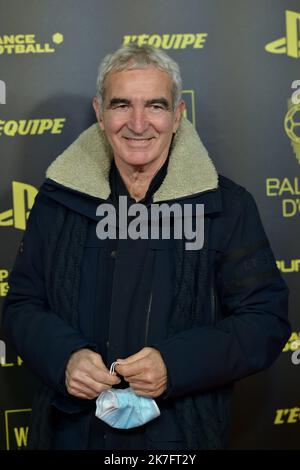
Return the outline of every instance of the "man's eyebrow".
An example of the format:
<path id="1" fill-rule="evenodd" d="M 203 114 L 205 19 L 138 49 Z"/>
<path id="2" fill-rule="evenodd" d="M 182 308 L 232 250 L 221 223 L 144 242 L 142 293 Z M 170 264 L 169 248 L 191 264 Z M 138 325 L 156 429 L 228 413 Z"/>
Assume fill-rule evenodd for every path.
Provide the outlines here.
<path id="1" fill-rule="evenodd" d="M 155 104 L 159 104 L 163 105 L 166 109 L 170 109 L 170 104 L 168 100 L 166 98 L 162 97 L 159 97 L 151 99 L 145 101 L 146 106 L 152 105 Z M 113 97 L 110 101 L 108 107 L 110 108 L 117 105 L 121 104 L 130 105 L 130 100 L 120 97 Z"/>
<path id="2" fill-rule="evenodd" d="M 111 107 L 120 104 L 124 104 L 129 105 L 130 103 L 130 101 L 128 99 L 120 97 L 115 97 L 111 99 L 109 103 L 109 107 Z"/>
<path id="3" fill-rule="evenodd" d="M 168 109 L 170 107 L 170 103 L 169 102 L 166 98 L 162 97 L 157 97 L 159 98 L 156 98 L 149 100 L 146 101 L 146 105 L 159 104 L 163 105 L 164 107 Z"/>

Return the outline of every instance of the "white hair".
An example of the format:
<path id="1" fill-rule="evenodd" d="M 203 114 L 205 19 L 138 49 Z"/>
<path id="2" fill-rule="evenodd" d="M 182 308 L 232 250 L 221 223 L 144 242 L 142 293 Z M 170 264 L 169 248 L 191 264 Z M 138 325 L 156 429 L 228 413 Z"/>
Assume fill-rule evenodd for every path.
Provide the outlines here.
<path id="1" fill-rule="evenodd" d="M 140 69 L 147 68 L 150 64 L 169 74 L 172 82 L 172 91 L 173 109 L 175 110 L 181 99 L 182 87 L 182 81 L 178 64 L 172 59 L 162 50 L 149 45 L 138 46 L 136 43 L 132 43 L 121 47 L 113 53 L 106 55 L 100 64 L 98 70 L 96 89 L 96 96 L 101 106 L 103 105 L 105 97 L 105 79 L 110 72 L 116 71 Z"/>

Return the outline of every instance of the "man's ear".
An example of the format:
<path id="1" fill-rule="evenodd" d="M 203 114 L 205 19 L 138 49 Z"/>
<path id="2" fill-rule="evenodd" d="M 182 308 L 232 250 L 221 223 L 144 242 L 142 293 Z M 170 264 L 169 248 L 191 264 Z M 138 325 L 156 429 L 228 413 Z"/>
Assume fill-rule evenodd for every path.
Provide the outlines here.
<path id="1" fill-rule="evenodd" d="M 177 133 L 176 132 L 179 126 L 180 122 L 182 118 L 183 113 L 186 107 L 184 100 L 181 100 L 177 106 L 175 110 L 175 119 L 173 129 L 173 133 Z"/>
<path id="2" fill-rule="evenodd" d="M 97 98 L 95 96 L 93 99 L 93 106 L 96 116 L 98 122 L 101 129 L 104 130 L 104 126 L 102 114 L 100 104 Z"/>

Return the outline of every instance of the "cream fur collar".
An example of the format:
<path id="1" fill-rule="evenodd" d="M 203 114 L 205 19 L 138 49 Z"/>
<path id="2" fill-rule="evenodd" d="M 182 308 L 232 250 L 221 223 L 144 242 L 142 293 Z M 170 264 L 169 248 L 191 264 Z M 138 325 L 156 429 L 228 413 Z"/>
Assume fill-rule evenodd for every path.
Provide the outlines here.
<path id="1" fill-rule="evenodd" d="M 109 179 L 110 162 L 113 157 L 111 149 L 104 134 L 96 123 L 83 132 L 64 152 L 55 159 L 46 172 L 46 177 L 64 186 L 95 197 L 106 200 L 110 194 Z M 183 118 L 174 139 L 166 176 L 162 184 L 153 196 L 153 202 L 158 202 L 186 197 L 209 190 L 216 189 L 218 185 L 218 176 L 215 168 L 206 150 L 193 126 L 187 119 Z"/>

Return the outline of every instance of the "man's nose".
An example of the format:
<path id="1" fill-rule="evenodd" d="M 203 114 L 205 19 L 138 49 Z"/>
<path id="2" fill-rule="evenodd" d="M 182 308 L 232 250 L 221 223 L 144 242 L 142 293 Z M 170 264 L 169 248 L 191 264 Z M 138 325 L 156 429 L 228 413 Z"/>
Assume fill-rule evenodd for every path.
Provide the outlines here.
<path id="1" fill-rule="evenodd" d="M 141 134 L 146 130 L 148 126 L 148 122 L 146 113 L 144 109 L 138 108 L 133 108 L 131 111 L 130 120 L 129 118 L 128 126 L 130 130 L 137 134 Z"/>

